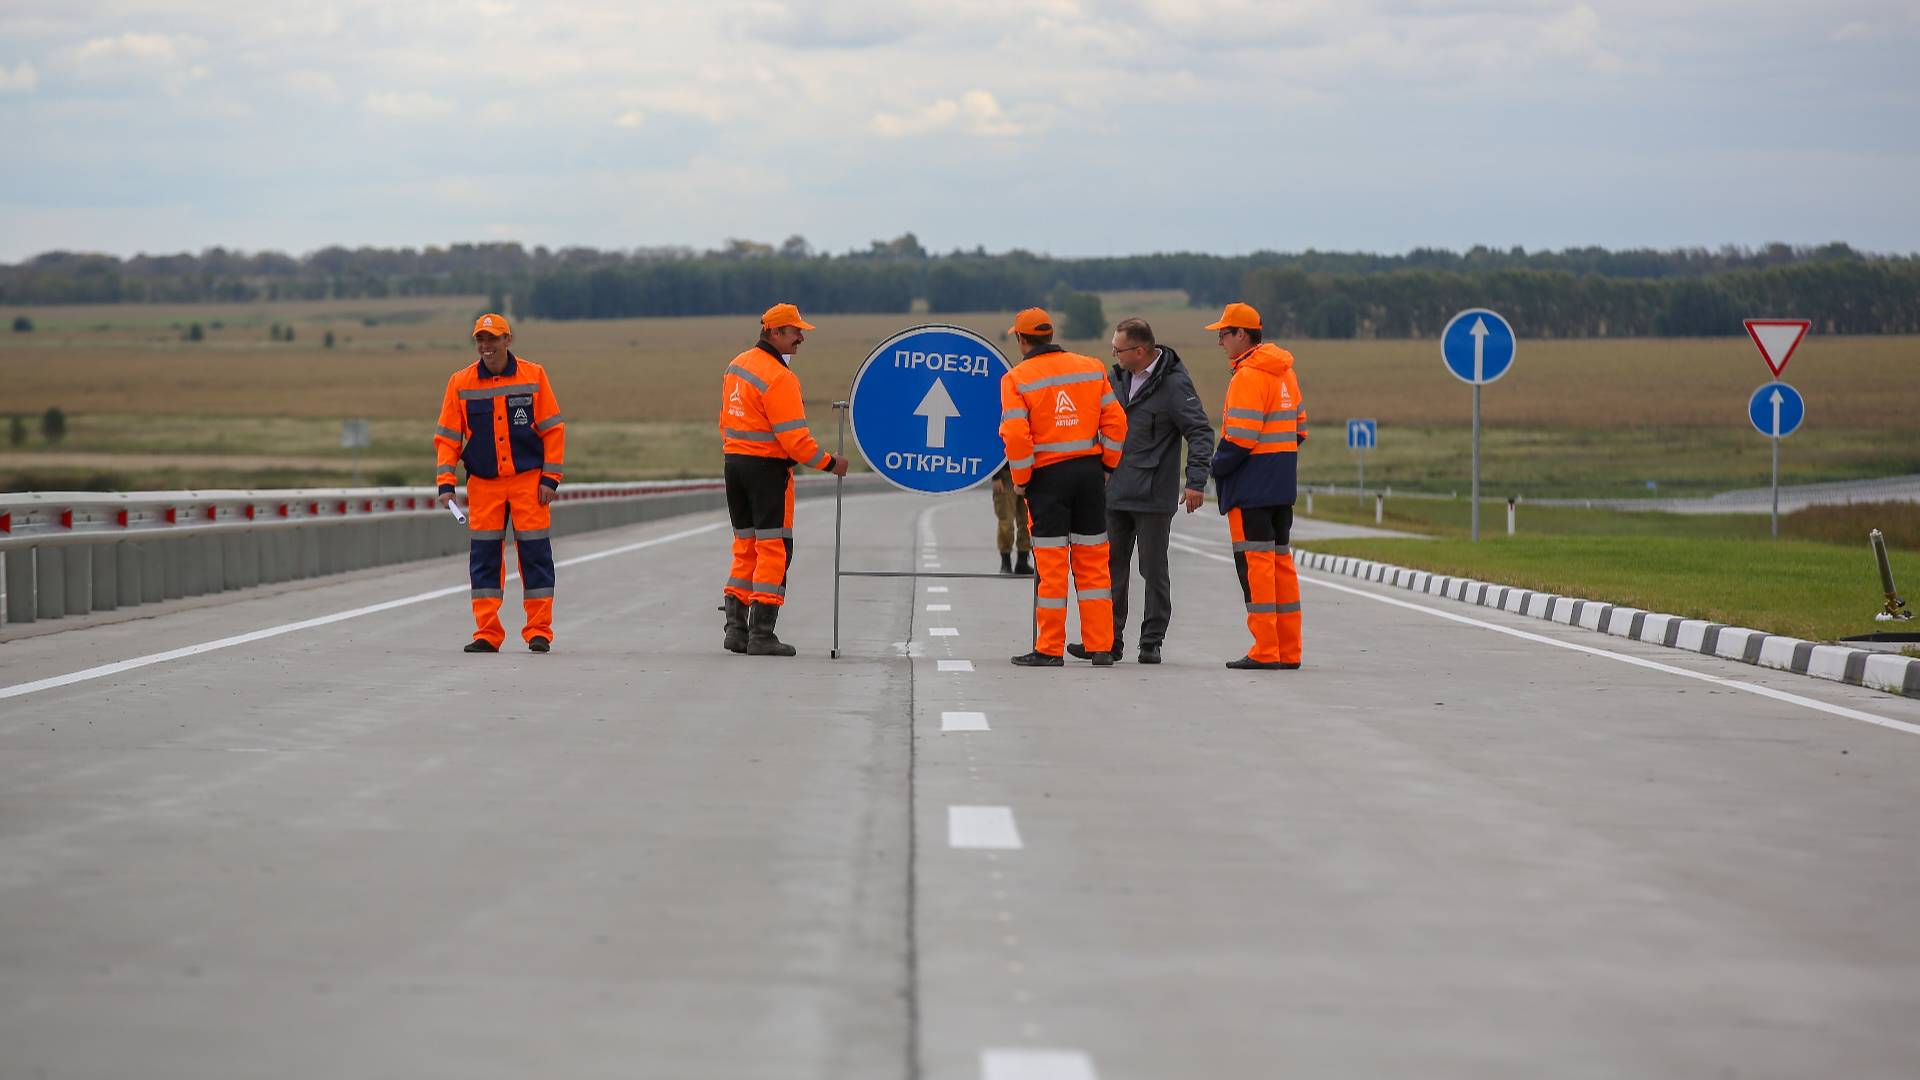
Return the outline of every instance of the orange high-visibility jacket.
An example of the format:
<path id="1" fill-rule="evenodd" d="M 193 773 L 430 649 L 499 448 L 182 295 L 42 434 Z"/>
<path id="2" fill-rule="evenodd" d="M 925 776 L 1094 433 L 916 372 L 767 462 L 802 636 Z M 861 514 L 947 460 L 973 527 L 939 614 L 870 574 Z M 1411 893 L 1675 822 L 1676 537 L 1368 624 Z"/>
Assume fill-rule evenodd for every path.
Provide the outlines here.
<path id="1" fill-rule="evenodd" d="M 1097 360 L 1050 345 L 1042 347 L 1001 378 L 1002 415 L 999 430 L 1004 441 L 1014 484 L 1027 485 L 1033 470 L 1073 458 L 1098 454 L 1109 471 L 1118 466 L 1127 431 L 1127 418 L 1111 386 L 1105 365 Z"/>
<path id="2" fill-rule="evenodd" d="M 1221 513 L 1237 507 L 1292 505 L 1296 500 L 1298 448 L 1305 411 L 1291 353 L 1272 343 L 1264 343 L 1236 358 L 1228 387 L 1220 434 L 1211 468 L 1218 487 Z"/>
<path id="3" fill-rule="evenodd" d="M 724 454 L 786 459 L 825 471 L 833 468 L 834 458 L 817 444 L 810 432 L 804 411 L 800 382 L 783 357 L 769 345 L 761 343 L 735 357 L 724 372 L 719 422 Z"/>
<path id="4" fill-rule="evenodd" d="M 447 384 L 435 437 L 438 489 L 445 494 L 456 487 L 456 461 L 465 465 L 470 478 L 500 479 L 531 471 L 541 472 L 541 483 L 556 490 L 564 474 L 564 422 L 546 371 L 540 366 L 509 351 L 507 363 L 501 374 L 495 377 L 481 360 L 454 373 Z"/>

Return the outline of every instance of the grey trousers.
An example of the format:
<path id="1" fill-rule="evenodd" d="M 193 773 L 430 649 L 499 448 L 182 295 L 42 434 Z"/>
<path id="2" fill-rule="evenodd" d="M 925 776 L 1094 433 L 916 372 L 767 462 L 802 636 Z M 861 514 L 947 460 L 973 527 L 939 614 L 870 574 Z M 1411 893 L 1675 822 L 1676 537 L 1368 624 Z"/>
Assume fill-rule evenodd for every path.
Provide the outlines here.
<path id="1" fill-rule="evenodd" d="M 1108 523 L 1114 635 L 1116 642 L 1124 641 L 1129 602 L 1130 570 L 1137 544 L 1141 575 L 1145 583 L 1145 611 L 1138 640 L 1141 645 L 1161 645 L 1171 617 L 1169 545 L 1172 512 L 1163 513 L 1108 510 Z"/>

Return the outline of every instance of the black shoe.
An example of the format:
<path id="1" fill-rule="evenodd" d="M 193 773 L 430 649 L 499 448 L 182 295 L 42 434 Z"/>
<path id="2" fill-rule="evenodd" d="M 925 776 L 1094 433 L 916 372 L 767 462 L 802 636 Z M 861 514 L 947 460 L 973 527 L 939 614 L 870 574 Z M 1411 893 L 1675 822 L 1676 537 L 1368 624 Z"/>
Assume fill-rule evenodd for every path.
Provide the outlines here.
<path id="1" fill-rule="evenodd" d="M 780 607 L 772 604 L 754 603 L 749 607 L 749 631 L 746 649 L 747 655 L 792 657 L 798 654 L 795 648 L 780 641 L 774 633 Z"/>
<path id="2" fill-rule="evenodd" d="M 1029 667 L 1064 667 L 1064 660 L 1061 656 L 1034 651 L 1011 658 L 1011 663 L 1016 666 Z"/>
<path id="3" fill-rule="evenodd" d="M 1115 654 L 1111 652 L 1095 653 L 1090 658 L 1093 667 L 1110 667 L 1114 665 L 1115 661 Z"/>
<path id="4" fill-rule="evenodd" d="M 1254 660 L 1249 655 L 1236 660 L 1227 662 L 1225 666 L 1230 669 L 1241 670 L 1295 670 L 1302 666 L 1298 663 L 1268 662 Z"/>
<path id="5" fill-rule="evenodd" d="M 1066 649 L 1069 654 L 1077 658 L 1091 660 L 1102 654 L 1095 654 L 1088 651 L 1082 643 L 1076 642 L 1067 644 Z M 1105 654 L 1117 660 L 1123 653 L 1123 642 L 1116 638 L 1113 648 Z"/>
<path id="6" fill-rule="evenodd" d="M 483 639 L 475 638 L 464 647 L 464 652 L 477 654 L 486 653 L 495 653 L 499 651 L 498 647 Z"/>
<path id="7" fill-rule="evenodd" d="M 551 648 L 551 644 L 548 638 L 537 635 L 528 640 L 528 647 L 531 652 L 544 654 L 549 652 Z"/>
<path id="8" fill-rule="evenodd" d="M 1161 646 L 1154 644 L 1144 644 L 1139 648 L 1138 662 L 1145 665 L 1156 665 L 1162 663 Z"/>
<path id="9" fill-rule="evenodd" d="M 1011 554 L 1007 552 L 1000 552 L 1000 567 L 999 572 L 1003 574 L 1013 574 L 1012 559 Z"/>
<path id="10" fill-rule="evenodd" d="M 723 646 L 727 651 L 738 654 L 747 652 L 749 620 L 748 604 L 729 593 L 725 598 L 722 610 L 726 612 L 725 632 L 723 638 Z"/>
<path id="11" fill-rule="evenodd" d="M 1028 553 L 1023 551 L 1018 554 L 1013 571 L 1016 576 L 1032 576 L 1034 572 Z"/>

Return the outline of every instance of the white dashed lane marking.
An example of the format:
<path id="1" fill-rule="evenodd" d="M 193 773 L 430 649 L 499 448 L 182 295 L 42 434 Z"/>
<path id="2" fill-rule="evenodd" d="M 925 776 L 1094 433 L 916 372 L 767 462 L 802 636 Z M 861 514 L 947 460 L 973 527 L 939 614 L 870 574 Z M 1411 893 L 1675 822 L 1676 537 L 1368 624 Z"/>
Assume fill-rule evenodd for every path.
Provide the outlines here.
<path id="1" fill-rule="evenodd" d="M 1086 1053 L 1076 1050 L 1028 1048 L 1012 1049 L 996 1049 L 981 1051 L 981 1080 L 1099 1080 L 1091 1059 Z"/>
<path id="2" fill-rule="evenodd" d="M 952 610 L 952 604 L 938 603 L 936 604 L 930 604 L 926 605 L 925 610 L 930 613 L 937 612 L 947 612 Z"/>
<path id="3" fill-rule="evenodd" d="M 934 585 L 926 588 L 927 594 L 946 594 L 950 592 L 949 586 Z"/>
<path id="4" fill-rule="evenodd" d="M 942 711 L 942 731 L 989 731 L 990 727 L 985 713 L 977 711 Z"/>
<path id="5" fill-rule="evenodd" d="M 932 627 L 928 629 L 929 636 L 936 637 L 955 637 L 959 636 L 959 632 L 957 628 L 949 627 Z"/>
<path id="6" fill-rule="evenodd" d="M 944 672 L 972 672 L 974 668 L 971 660 L 957 659 L 955 660 L 937 660 L 937 670 Z"/>
<path id="7" fill-rule="evenodd" d="M 1023 846 L 1011 808 L 1004 806 L 949 806 L 949 847 L 966 849 L 1017 850 Z"/>

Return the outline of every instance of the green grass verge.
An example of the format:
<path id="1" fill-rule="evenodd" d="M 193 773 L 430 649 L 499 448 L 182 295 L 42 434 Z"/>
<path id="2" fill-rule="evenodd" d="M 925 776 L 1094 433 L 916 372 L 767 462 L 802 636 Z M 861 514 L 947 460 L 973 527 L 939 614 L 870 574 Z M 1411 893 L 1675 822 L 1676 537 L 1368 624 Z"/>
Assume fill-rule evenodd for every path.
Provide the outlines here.
<path id="1" fill-rule="evenodd" d="M 1483 433 L 1483 496 L 1626 498 L 1709 494 L 1725 490 L 1767 486 L 1771 480 L 1771 443 L 1748 428 L 1731 424 L 1723 428 L 1694 428 L 1594 430 L 1584 429 L 1491 428 Z M 1787 485 L 1860 479 L 1920 472 L 1920 425 L 1902 434 L 1842 429 L 1802 432 L 1782 443 L 1781 482 Z M 1471 440 L 1468 428 L 1426 428 L 1383 430 L 1381 448 L 1367 453 L 1366 486 L 1435 493 L 1457 492 L 1463 500 L 1471 478 Z M 1301 452 L 1300 478 L 1305 484 L 1355 486 L 1358 478 L 1356 452 L 1345 449 L 1343 424 L 1316 415 L 1312 436 Z"/>
<path id="2" fill-rule="evenodd" d="M 1819 641 L 1888 629 L 1871 618 L 1881 603 L 1877 574 L 1865 544 L 1849 546 L 1803 541 L 1644 535 L 1560 535 L 1486 539 L 1477 544 L 1462 538 L 1313 541 L 1302 546 L 1314 552 L 1357 557 L 1438 573 L 1681 615 Z M 1896 552 L 1892 560 L 1897 581 L 1920 582 L 1920 556 Z"/>

